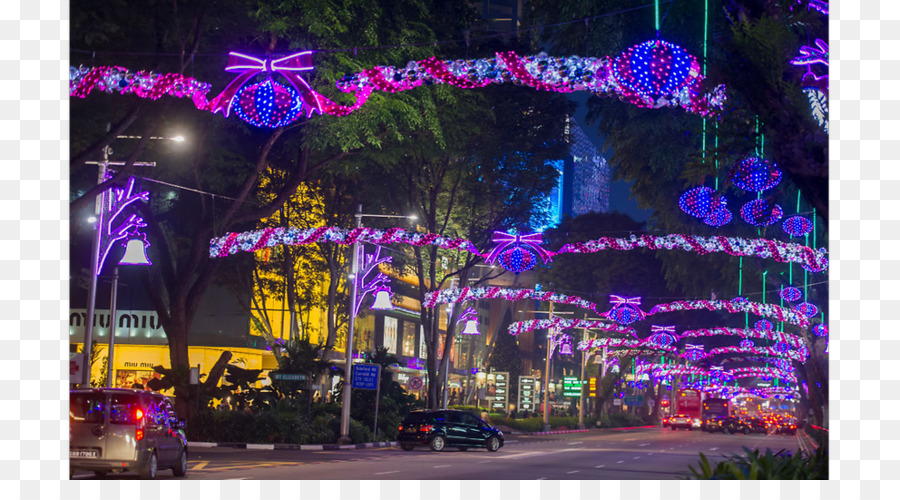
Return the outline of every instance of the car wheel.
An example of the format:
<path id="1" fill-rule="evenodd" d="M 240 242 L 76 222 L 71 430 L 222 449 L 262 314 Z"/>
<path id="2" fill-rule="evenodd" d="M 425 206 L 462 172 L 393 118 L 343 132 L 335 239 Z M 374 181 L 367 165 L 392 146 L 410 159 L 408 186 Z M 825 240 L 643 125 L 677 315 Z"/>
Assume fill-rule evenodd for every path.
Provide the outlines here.
<path id="1" fill-rule="evenodd" d="M 158 470 L 158 461 L 157 456 L 155 452 L 153 452 L 150 457 L 145 467 L 141 470 L 140 474 L 142 479 L 151 480 L 156 479 L 157 474 Z"/>
<path id="2" fill-rule="evenodd" d="M 414 449 L 414 445 L 407 443 L 401 443 L 400 446 L 402 450 L 406 451 L 410 451 Z"/>
<path id="3" fill-rule="evenodd" d="M 487 441 L 486 446 L 489 452 L 495 452 L 499 450 L 500 446 L 499 439 L 495 436 L 491 436 Z"/>
<path id="4" fill-rule="evenodd" d="M 186 475 L 187 471 L 187 453 L 186 449 L 183 449 L 179 456 L 177 461 L 173 468 L 173 472 L 174 476 L 178 477 L 182 477 Z"/>
<path id="5" fill-rule="evenodd" d="M 443 436 L 434 436 L 430 442 L 430 446 L 433 451 L 442 451 L 446 445 L 445 440 Z"/>

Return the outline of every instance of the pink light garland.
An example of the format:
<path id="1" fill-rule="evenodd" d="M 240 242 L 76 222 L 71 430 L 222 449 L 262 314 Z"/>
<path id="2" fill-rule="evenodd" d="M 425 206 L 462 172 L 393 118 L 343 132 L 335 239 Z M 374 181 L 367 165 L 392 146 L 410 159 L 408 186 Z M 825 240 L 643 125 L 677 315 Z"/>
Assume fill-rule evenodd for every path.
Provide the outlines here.
<path id="1" fill-rule="evenodd" d="M 738 313 L 749 312 L 759 316 L 766 316 L 804 328 L 809 327 L 809 319 L 798 313 L 773 304 L 764 304 L 747 301 L 736 302 L 727 301 L 692 300 L 694 301 L 681 301 L 659 304 L 653 307 L 647 315 L 652 315 L 667 312 L 704 309 L 709 310 L 725 310 L 731 313 Z"/>
<path id="2" fill-rule="evenodd" d="M 502 299 L 510 301 L 516 301 L 526 299 L 530 299 L 553 302 L 559 304 L 571 304 L 583 309 L 587 309 L 595 312 L 596 304 L 576 296 L 569 296 L 553 292 L 528 289 L 515 289 L 496 287 L 473 288 L 467 287 L 444 289 L 427 293 L 423 305 L 430 308 L 442 303 L 456 303 L 468 300 L 491 299 Z"/>
<path id="3" fill-rule="evenodd" d="M 511 323 L 507 330 L 510 335 L 517 335 L 520 333 L 526 333 L 538 329 L 548 329 L 552 328 L 561 330 L 578 328 L 599 330 L 621 334 L 628 334 L 636 337 L 636 331 L 632 328 L 623 326 L 603 320 L 595 320 L 573 319 L 555 317 L 551 319 L 537 319 L 515 322 Z"/>
<path id="4" fill-rule="evenodd" d="M 801 337 L 781 332 L 770 330 L 745 329 L 725 327 L 717 327 L 719 328 L 690 330 L 682 332 L 681 337 L 701 337 L 726 335 L 742 337 L 758 338 L 771 340 L 777 342 L 784 342 L 794 348 L 801 348 L 807 344 Z"/>

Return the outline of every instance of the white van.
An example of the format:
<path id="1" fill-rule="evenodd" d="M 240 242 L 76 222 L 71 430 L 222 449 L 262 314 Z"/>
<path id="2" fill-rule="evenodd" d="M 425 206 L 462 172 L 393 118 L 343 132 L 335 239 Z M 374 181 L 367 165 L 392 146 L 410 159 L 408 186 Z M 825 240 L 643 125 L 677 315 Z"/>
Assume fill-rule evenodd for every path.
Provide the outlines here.
<path id="1" fill-rule="evenodd" d="M 70 478 L 76 469 L 92 471 L 100 478 L 110 472 L 138 471 L 143 479 L 155 479 L 159 469 L 171 468 L 175 476 L 184 476 L 187 471 L 187 443 L 184 431 L 184 422 L 178 419 L 171 401 L 164 395 L 149 391 L 108 388 L 76 389 L 70 391 Z"/>

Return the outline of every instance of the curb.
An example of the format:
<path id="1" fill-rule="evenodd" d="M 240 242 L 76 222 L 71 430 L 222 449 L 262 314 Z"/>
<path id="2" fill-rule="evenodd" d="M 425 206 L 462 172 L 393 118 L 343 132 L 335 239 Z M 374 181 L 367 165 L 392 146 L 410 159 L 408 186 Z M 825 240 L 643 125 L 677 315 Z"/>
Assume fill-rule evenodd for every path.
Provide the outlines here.
<path id="1" fill-rule="evenodd" d="M 311 450 L 315 451 L 328 450 L 343 450 L 354 449 L 377 448 L 398 446 L 398 442 L 380 442 L 353 444 L 346 445 L 332 444 L 310 444 L 306 445 L 296 444 L 264 444 L 242 443 L 230 443 L 188 442 L 188 448 L 212 448 L 217 447 L 256 450 Z"/>

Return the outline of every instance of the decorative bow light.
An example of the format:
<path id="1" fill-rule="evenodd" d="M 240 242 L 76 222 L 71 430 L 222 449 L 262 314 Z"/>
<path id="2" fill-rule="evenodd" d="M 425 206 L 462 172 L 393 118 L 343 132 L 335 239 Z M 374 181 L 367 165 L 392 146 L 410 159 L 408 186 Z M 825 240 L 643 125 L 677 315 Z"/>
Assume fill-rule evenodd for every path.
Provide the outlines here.
<path id="1" fill-rule="evenodd" d="M 651 325 L 651 331 L 650 342 L 660 345 L 667 346 L 673 344 L 676 340 L 676 331 L 674 325 L 663 326 L 655 325 Z"/>
<path id="2" fill-rule="evenodd" d="M 229 72 L 240 73 L 226 88 L 222 93 L 210 100 L 208 109 L 214 113 L 221 111 L 227 117 L 233 108 L 240 118 L 252 125 L 274 128 L 288 124 L 298 119 L 302 108 L 305 107 L 307 118 L 315 111 L 321 114 L 323 110 L 323 100 L 298 73 L 313 70 L 311 51 L 305 51 L 274 60 L 268 59 L 260 59 L 247 55 L 234 52 L 229 53 L 229 62 L 225 69 Z M 270 77 L 265 81 L 248 85 L 250 79 L 263 72 Z M 290 83 L 290 88 L 271 79 L 272 73 L 278 73 Z"/>
<path id="3" fill-rule="evenodd" d="M 477 328 L 478 324 L 477 317 L 477 313 L 475 309 L 471 307 L 467 307 L 457 320 L 457 324 L 465 321 L 465 328 L 459 333 L 463 335 L 481 335 Z"/>
<path id="4" fill-rule="evenodd" d="M 536 263 L 536 253 L 546 265 L 551 260 L 552 254 L 541 247 L 542 239 L 541 233 L 535 233 L 524 235 L 512 235 L 495 230 L 493 240 L 496 245 L 485 257 L 485 261 L 489 264 L 499 263 L 503 268 L 516 274 L 526 271 L 534 267 Z"/>
<path id="5" fill-rule="evenodd" d="M 704 346 L 700 345 L 686 344 L 685 346 L 684 357 L 692 361 L 696 361 L 705 357 Z"/>
<path id="6" fill-rule="evenodd" d="M 638 307 L 641 303 L 641 297 L 623 297 L 615 295 L 610 295 L 610 301 L 612 305 L 611 310 L 601 315 L 624 326 L 644 318 L 647 315 Z"/>

